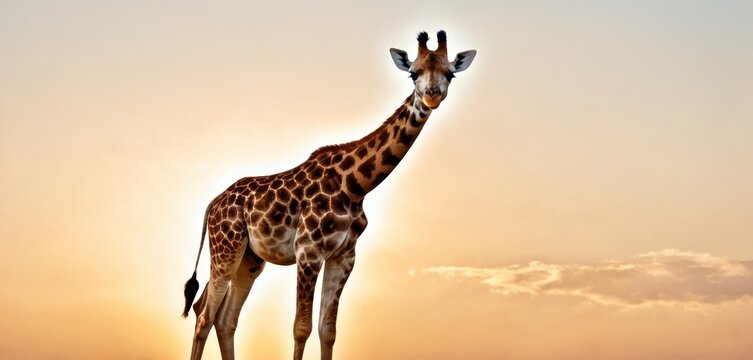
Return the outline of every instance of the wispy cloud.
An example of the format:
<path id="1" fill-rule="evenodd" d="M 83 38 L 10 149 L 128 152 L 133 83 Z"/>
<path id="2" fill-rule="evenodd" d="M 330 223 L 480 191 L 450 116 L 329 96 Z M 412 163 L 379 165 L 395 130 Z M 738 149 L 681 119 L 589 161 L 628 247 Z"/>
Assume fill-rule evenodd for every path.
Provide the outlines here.
<path id="1" fill-rule="evenodd" d="M 651 304 L 678 304 L 683 305 L 716 304 L 753 298 L 753 261 L 734 260 L 709 254 L 666 249 L 660 251 L 645 253 L 627 261 L 608 261 L 593 265 L 567 264 L 552 264 L 536 261 L 523 265 L 489 268 L 443 266 L 424 269 L 421 273 L 448 279 L 473 280 L 489 286 L 492 292 L 504 295 L 521 294 L 551 294 L 583 297 L 598 303 L 629 306 Z"/>

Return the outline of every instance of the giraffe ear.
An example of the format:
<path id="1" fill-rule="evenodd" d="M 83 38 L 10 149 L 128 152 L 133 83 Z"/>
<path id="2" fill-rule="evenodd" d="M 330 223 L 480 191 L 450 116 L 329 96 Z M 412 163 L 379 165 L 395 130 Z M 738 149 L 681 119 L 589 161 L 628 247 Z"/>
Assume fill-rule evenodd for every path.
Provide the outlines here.
<path id="1" fill-rule="evenodd" d="M 394 48 L 390 48 L 390 54 L 396 66 L 401 70 L 405 71 L 409 71 L 412 62 L 408 59 L 408 55 L 406 51 Z"/>
<path id="2" fill-rule="evenodd" d="M 468 68 L 475 57 L 476 53 L 476 50 L 469 50 L 458 53 L 455 59 L 452 64 L 455 69 L 454 72 L 458 72 L 466 70 Z"/>

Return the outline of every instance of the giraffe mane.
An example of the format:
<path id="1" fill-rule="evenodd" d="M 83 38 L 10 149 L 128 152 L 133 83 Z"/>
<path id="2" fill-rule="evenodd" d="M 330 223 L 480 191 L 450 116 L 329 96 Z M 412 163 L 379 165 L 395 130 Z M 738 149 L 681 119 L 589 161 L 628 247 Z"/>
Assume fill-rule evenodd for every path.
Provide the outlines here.
<path id="1" fill-rule="evenodd" d="M 309 155 L 309 160 L 313 159 L 322 154 L 344 150 L 349 150 L 354 148 L 361 144 L 369 141 L 373 138 L 382 130 L 389 124 L 395 115 L 393 115 L 383 122 L 378 128 L 361 139 L 343 143 L 323 146 L 312 152 L 310 156 Z"/>
<path id="2" fill-rule="evenodd" d="M 393 122 L 394 119 L 398 117 L 398 115 L 403 107 L 401 106 L 376 129 L 364 137 L 360 139 L 348 142 L 338 144 L 328 145 L 319 148 L 312 152 L 307 161 L 315 158 L 322 154 L 340 151 L 343 150 L 350 150 L 356 148 L 359 144 L 367 143 L 374 138 L 386 127 Z M 413 97 L 413 93 L 405 100 L 404 105 L 410 102 Z"/>

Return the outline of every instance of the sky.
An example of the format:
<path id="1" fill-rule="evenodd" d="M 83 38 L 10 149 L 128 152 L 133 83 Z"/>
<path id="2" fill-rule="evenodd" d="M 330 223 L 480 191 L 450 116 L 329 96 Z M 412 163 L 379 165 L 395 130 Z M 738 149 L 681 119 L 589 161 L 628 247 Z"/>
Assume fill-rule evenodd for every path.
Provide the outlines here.
<path id="1" fill-rule="evenodd" d="M 749 359 L 753 357 L 753 99 L 753 4 L 745 1 L 384 1 L 365 4 L 346 1 L 299 2 L 197 1 L 0 1 L 0 234 L 1 244 L 0 357 L 6 359 L 181 359 L 189 356 L 195 318 L 181 319 L 183 282 L 190 276 L 198 247 L 203 211 L 212 198 L 240 177 L 275 173 L 297 165 L 319 146 L 357 139 L 377 127 L 413 91 L 410 79 L 393 65 L 387 49 L 397 46 L 415 57 L 417 32 L 428 31 L 447 30 L 449 54 L 471 49 L 479 51 L 472 65 L 453 80 L 446 101 L 434 112 L 406 159 L 364 202 L 370 225 L 358 241 L 356 266 L 341 298 L 335 359 Z M 283 359 L 292 357 L 295 268 L 269 265 L 256 282 L 240 318 L 235 351 L 239 358 Z M 307 343 L 306 360 L 319 358 L 316 330 Z M 220 359 L 214 334 L 206 345 L 205 359 Z M 207 281 L 209 268 L 205 252 L 199 267 L 199 282 Z"/>

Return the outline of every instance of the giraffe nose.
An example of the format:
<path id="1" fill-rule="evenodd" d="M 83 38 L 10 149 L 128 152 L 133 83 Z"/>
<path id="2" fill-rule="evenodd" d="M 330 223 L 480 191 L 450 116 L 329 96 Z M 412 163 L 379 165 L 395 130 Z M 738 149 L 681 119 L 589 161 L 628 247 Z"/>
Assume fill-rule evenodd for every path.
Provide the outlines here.
<path id="1" fill-rule="evenodd" d="M 434 87 L 430 87 L 426 89 L 425 94 L 431 97 L 435 97 L 440 95 L 440 91 L 439 87 L 435 86 Z"/>

